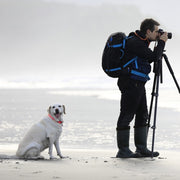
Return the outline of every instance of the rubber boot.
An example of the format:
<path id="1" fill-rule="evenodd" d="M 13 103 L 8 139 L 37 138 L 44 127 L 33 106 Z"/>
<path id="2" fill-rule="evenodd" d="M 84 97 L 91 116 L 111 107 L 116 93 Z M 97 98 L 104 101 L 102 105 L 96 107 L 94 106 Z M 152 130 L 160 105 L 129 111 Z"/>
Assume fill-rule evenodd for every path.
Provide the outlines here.
<path id="1" fill-rule="evenodd" d="M 145 127 L 140 127 L 136 128 L 135 126 L 134 136 L 135 140 L 136 152 L 140 154 L 143 157 L 152 157 L 152 151 L 150 151 L 147 147 L 147 126 L 143 126 Z M 159 153 L 157 152 L 153 152 L 153 157 L 155 157 L 159 156 Z"/>
<path id="2" fill-rule="evenodd" d="M 116 158 L 136 158 L 141 156 L 136 153 L 133 153 L 129 148 L 129 140 L 130 132 L 130 128 L 127 129 L 117 130 L 117 143 L 119 150 L 116 156 Z"/>

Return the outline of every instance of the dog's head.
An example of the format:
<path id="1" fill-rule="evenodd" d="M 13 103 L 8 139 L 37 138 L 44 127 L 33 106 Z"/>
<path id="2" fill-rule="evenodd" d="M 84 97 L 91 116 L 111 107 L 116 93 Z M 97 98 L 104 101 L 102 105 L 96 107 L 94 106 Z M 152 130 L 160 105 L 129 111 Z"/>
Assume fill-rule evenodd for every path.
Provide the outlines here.
<path id="1" fill-rule="evenodd" d="M 56 121 L 63 121 L 62 116 L 63 118 L 63 114 L 66 114 L 65 110 L 65 106 L 63 105 L 56 104 L 51 106 L 50 106 L 47 111 L 48 111 L 49 114 L 54 118 L 55 118 Z"/>

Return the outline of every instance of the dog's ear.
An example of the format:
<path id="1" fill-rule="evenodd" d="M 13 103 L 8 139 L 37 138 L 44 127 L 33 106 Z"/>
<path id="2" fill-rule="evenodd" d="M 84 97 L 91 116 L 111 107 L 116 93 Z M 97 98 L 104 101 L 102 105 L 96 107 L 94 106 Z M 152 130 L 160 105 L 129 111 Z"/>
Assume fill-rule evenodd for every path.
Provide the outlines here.
<path id="1" fill-rule="evenodd" d="M 47 111 L 50 115 L 50 113 L 51 105 L 50 107 L 49 105 L 49 109 L 48 107 Z"/>
<path id="2" fill-rule="evenodd" d="M 63 106 L 63 113 L 66 114 L 65 109 L 65 105 L 61 105 Z"/>

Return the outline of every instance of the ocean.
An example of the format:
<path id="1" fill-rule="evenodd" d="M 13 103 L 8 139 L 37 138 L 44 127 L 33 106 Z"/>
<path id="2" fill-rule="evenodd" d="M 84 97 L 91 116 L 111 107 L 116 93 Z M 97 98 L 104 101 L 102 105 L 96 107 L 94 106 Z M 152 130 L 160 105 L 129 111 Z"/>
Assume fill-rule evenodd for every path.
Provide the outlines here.
<path id="1" fill-rule="evenodd" d="M 45 116 L 47 115 L 47 110 L 49 106 L 57 103 L 66 105 L 66 114 L 64 117 L 64 121 L 63 132 L 60 141 L 61 147 L 69 149 L 117 149 L 116 140 L 116 125 L 119 114 L 119 106 L 120 93 L 117 88 L 115 89 L 28 89 L 1 89 L 0 92 L 0 144 L 17 145 L 33 124 L 41 120 Z M 175 150 L 180 151 L 180 107 L 179 94 L 175 88 L 168 89 L 168 87 L 160 90 L 158 105 L 157 124 L 155 143 L 155 149 L 170 150 Z M 131 137 L 130 141 L 131 149 L 134 149 L 133 136 L 133 121 L 131 127 Z M 148 145 L 150 148 L 152 141 L 152 129 L 150 129 L 148 140 Z M 147 87 L 148 104 L 151 96 L 151 89 Z M 153 119 L 152 117 L 151 123 L 152 125 Z"/>

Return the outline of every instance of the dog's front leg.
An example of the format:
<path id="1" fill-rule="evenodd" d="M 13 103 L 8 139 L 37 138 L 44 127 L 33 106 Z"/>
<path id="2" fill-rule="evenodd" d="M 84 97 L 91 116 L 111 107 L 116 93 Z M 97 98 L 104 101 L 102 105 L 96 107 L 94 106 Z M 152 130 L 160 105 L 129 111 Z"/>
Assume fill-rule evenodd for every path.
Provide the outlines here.
<path id="1" fill-rule="evenodd" d="M 64 158 L 61 153 L 59 143 L 59 137 L 55 142 L 54 144 L 57 152 L 57 154 L 60 158 Z"/>
<path id="2" fill-rule="evenodd" d="M 51 138 L 49 138 L 49 155 L 50 159 L 55 159 L 55 156 L 54 158 L 52 154 L 53 150 L 53 142 Z"/>

